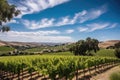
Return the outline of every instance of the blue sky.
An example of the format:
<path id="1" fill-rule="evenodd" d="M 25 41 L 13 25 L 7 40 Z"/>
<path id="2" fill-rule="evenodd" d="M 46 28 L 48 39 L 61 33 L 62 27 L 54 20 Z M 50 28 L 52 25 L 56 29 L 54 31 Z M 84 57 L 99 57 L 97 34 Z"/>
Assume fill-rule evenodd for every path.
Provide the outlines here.
<path id="1" fill-rule="evenodd" d="M 7 1 L 11 4 L 15 4 L 20 11 L 21 9 L 21 14 L 10 21 L 11 22 L 4 23 L 4 25 L 8 25 L 11 27 L 11 31 L 3 33 L 0 34 L 0 38 L 1 40 L 10 41 L 31 42 L 73 42 L 81 39 L 85 39 L 86 37 L 90 37 L 95 38 L 101 41 L 110 40 L 120 40 L 120 34 L 119 36 L 120 30 L 120 9 L 119 11 L 120 5 L 120 0 L 9 0 Z"/>

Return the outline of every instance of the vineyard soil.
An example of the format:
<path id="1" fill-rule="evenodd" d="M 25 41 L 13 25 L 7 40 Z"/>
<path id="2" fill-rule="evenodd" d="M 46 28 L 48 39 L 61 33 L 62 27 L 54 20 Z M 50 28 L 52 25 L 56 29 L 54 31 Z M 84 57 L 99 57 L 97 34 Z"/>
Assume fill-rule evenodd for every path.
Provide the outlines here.
<path id="1" fill-rule="evenodd" d="M 111 80 L 109 78 L 112 73 L 115 72 L 120 71 L 120 66 L 115 66 L 117 67 L 114 67 L 102 73 L 92 77 L 90 80 Z"/>

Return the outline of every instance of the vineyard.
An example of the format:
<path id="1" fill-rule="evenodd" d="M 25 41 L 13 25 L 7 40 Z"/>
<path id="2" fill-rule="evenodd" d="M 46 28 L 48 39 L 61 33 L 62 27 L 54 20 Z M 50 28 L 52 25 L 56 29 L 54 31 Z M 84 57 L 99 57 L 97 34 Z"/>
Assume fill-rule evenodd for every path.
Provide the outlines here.
<path id="1" fill-rule="evenodd" d="M 46 56 L 42 55 L 40 56 L 20 56 L 4 57 L 0 57 L 0 74 L 1 78 L 7 80 L 5 79 L 16 80 L 27 80 L 25 79 L 34 80 L 68 80 L 79 80 L 82 76 L 86 76 L 87 75 L 86 73 L 88 72 L 90 76 L 93 72 L 93 71 L 96 72 L 107 69 L 108 68 L 112 67 L 116 65 L 120 62 L 120 60 L 116 58 L 106 57 L 95 57 L 77 56 L 56 56 L 58 55 L 50 56 Z"/>

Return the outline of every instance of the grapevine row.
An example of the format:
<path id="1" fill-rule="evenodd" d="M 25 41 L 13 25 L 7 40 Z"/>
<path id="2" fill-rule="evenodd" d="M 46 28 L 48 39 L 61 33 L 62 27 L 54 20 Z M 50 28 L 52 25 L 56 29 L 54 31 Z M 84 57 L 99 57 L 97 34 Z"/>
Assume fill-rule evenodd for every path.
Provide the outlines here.
<path id="1" fill-rule="evenodd" d="M 37 75 L 42 74 L 44 76 L 48 75 L 51 80 L 62 79 L 64 76 L 66 80 L 69 79 L 71 80 L 74 76 L 76 76 L 76 80 L 78 79 L 78 72 L 79 70 L 83 70 L 87 68 L 91 74 L 90 69 L 91 67 L 95 67 L 95 71 L 96 69 L 96 67 L 100 65 L 111 64 L 120 62 L 120 60 L 116 58 L 102 57 L 94 57 L 72 56 L 33 56 L 35 57 L 29 56 L 21 56 L 19 57 L 8 57 L 0 58 L 0 67 L 1 65 L 0 70 L 1 72 L 6 72 L 10 74 L 14 77 L 15 74 L 19 75 L 18 76 L 18 80 L 20 80 L 20 74 L 23 73 L 24 70 L 27 70 L 29 74 L 30 73 L 32 79 L 32 74 L 33 72 L 37 72 L 39 74 Z M 5 73 L 1 73 L 3 74 Z"/>

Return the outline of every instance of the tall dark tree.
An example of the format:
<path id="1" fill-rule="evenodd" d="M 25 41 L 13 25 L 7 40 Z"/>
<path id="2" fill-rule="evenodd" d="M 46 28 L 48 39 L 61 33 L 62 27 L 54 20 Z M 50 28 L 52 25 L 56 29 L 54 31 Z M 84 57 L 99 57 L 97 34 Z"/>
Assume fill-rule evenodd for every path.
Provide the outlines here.
<path id="1" fill-rule="evenodd" d="M 81 40 L 77 42 L 72 46 L 74 47 L 71 47 L 72 50 L 75 55 L 85 55 L 86 50 L 85 46 L 86 48 L 86 44 L 84 40 Z"/>
<path id="2" fill-rule="evenodd" d="M 17 10 L 15 5 L 11 5 L 6 1 L 8 0 L 0 0 L 0 30 L 1 32 L 8 31 L 11 29 L 7 26 L 3 26 L 2 23 L 3 21 L 5 23 L 9 21 L 14 17 L 18 15 L 20 12 L 21 11 Z"/>
<path id="3" fill-rule="evenodd" d="M 119 42 L 114 45 L 115 49 L 115 53 L 114 51 L 116 57 L 120 58 L 120 42 Z"/>
<path id="4" fill-rule="evenodd" d="M 120 48 L 120 41 L 113 46 L 116 48 Z"/>
<path id="5" fill-rule="evenodd" d="M 87 40 L 80 40 L 77 42 L 73 44 L 73 45 L 70 49 L 71 53 L 72 52 L 76 55 L 93 55 L 89 52 L 94 51 L 96 53 L 99 49 L 98 45 L 99 41 L 96 39 L 92 39 L 89 37 L 87 38 L 85 39 Z"/>
<path id="6" fill-rule="evenodd" d="M 90 51 L 93 50 L 94 45 L 92 44 L 94 44 L 91 38 L 89 36 L 87 39 L 86 37 L 86 42 L 87 46 L 86 47 L 88 56 L 89 55 L 91 54 Z"/>
<path id="7" fill-rule="evenodd" d="M 99 46 L 98 48 L 99 41 L 96 39 L 92 39 L 93 47 L 94 52 L 96 53 L 99 49 Z"/>

